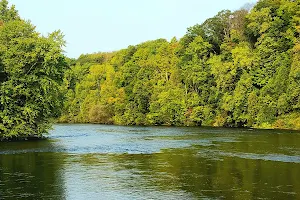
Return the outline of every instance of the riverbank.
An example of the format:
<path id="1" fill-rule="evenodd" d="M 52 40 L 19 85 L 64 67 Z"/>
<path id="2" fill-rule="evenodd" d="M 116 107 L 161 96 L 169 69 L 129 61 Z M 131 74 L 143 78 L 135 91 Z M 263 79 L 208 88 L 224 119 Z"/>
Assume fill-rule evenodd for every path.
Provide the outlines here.
<path id="1" fill-rule="evenodd" d="M 198 128 L 196 127 L 203 128 L 223 128 L 244 129 L 263 130 L 279 130 L 296 131 L 300 131 L 300 127 L 295 128 L 280 126 L 276 126 L 268 124 L 260 125 L 262 126 L 244 127 L 239 127 L 221 126 L 212 126 L 214 125 L 208 126 L 196 126 L 184 125 L 180 126 L 168 125 L 150 125 L 152 124 L 144 125 L 132 125 L 114 124 L 104 124 L 100 123 L 82 122 L 56 122 L 55 124 L 61 125 L 65 124 L 74 125 L 80 124 L 85 125 L 93 124 L 91 125 L 102 125 L 115 126 L 134 127 L 164 127 L 185 128 L 183 127 L 189 128 L 187 127 L 194 128 Z"/>
<path id="2" fill-rule="evenodd" d="M 292 113 L 294 114 L 284 115 L 278 118 L 272 122 L 267 122 L 260 124 L 255 124 L 252 126 L 237 126 L 234 124 L 225 124 L 224 122 L 216 121 L 211 122 L 213 123 L 207 124 L 203 124 L 202 126 L 207 127 L 232 128 L 244 128 L 263 129 L 284 130 L 293 130 L 300 131 L 300 113 Z M 111 125 L 132 126 L 164 126 L 185 127 L 202 127 L 198 126 L 194 123 L 182 124 L 178 125 L 162 124 L 157 125 L 157 124 L 146 123 L 140 124 L 132 124 L 116 123 L 112 121 L 110 122 L 112 123 L 106 123 L 87 121 L 80 121 L 82 120 L 74 121 L 69 121 L 65 119 L 67 118 L 60 118 L 56 120 L 56 123 L 69 124 L 94 124 Z"/>

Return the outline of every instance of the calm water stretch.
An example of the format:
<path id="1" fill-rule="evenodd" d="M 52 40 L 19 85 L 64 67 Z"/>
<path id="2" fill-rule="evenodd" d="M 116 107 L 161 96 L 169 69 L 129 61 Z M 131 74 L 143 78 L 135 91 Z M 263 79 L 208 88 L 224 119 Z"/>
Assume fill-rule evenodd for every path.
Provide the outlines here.
<path id="1" fill-rule="evenodd" d="M 166 199 L 287 199 L 300 199 L 300 133 L 291 131 L 211 128 L 142 127 L 132 127 L 93 125 L 56 125 L 49 136 L 49 140 L 24 142 L 0 143 L 0 199 L 68 199 L 72 200 L 81 199 Z"/>

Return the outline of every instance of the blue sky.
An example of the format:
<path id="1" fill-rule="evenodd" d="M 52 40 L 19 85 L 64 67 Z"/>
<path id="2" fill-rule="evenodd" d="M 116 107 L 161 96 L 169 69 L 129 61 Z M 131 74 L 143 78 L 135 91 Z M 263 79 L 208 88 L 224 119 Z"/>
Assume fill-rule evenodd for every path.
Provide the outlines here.
<path id="1" fill-rule="evenodd" d="M 45 35 L 59 29 L 64 33 L 67 44 L 65 49 L 66 55 L 73 58 L 77 58 L 81 54 L 97 52 L 104 52 L 117 50 L 149 40 L 164 38 L 169 40 L 174 36 L 178 38 L 182 37 L 185 33 L 187 28 L 198 23 L 202 23 L 206 19 L 213 16 L 223 9 L 235 10 L 247 3 L 255 2 L 255 0 L 210 0 L 206 1 L 200 0 L 83 0 L 9 0 L 10 3 L 15 5 L 22 18 L 29 20 L 36 26 L 38 31 Z"/>

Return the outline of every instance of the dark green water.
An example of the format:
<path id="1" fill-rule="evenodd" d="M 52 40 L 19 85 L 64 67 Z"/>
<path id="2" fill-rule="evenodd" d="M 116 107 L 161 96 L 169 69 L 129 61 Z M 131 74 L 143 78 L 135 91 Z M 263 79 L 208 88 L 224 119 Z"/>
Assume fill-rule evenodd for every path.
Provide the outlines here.
<path id="1" fill-rule="evenodd" d="M 73 200 L 82 199 L 86 200 L 92 199 L 197 199 L 300 199 L 300 133 L 289 131 L 272 131 L 233 129 L 194 128 L 154 127 L 129 127 L 94 125 L 56 125 L 46 141 L 0 143 L 0 199 L 68 199 Z"/>

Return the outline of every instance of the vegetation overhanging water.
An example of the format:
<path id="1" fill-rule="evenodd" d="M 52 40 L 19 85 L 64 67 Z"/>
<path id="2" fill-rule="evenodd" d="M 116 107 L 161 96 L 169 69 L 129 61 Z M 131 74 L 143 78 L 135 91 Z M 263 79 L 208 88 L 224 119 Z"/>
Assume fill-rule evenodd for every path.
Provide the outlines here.
<path id="1" fill-rule="evenodd" d="M 281 0 L 261 0 L 252 8 L 244 8 L 234 11 L 224 10 L 200 24 L 190 27 L 182 38 L 169 41 L 162 39 L 145 42 L 116 52 L 81 55 L 78 59 L 71 59 L 63 55 L 62 47 L 66 44 L 60 31 L 56 31 L 46 36 L 40 35 L 32 24 L 20 17 L 14 6 L 9 7 L 7 0 L 0 0 L 0 7 L 0 126 L 0 138 L 22 138 L 34 135 L 41 136 L 49 131 L 53 117 L 61 122 L 136 125 L 217 126 L 300 129 L 300 67 L 300 40 L 299 1 Z"/>
<path id="2" fill-rule="evenodd" d="M 63 55 L 63 34 L 58 30 L 44 37 L 36 31 L 34 25 L 20 17 L 14 6 L 9 6 L 8 0 L 0 0 L 0 139 L 11 142 L 0 142 L 0 199 L 100 199 L 203 199 L 300 199 L 300 142 L 300 135 L 297 131 L 184 127 L 169 127 L 174 126 L 207 126 L 246 127 L 300 129 L 300 17 L 300 2 L 285 0 L 261 0 L 251 9 L 242 9 L 235 11 L 224 10 L 202 23 L 189 28 L 185 36 L 179 39 L 174 38 L 170 41 L 163 39 L 145 42 L 116 52 L 81 55 L 78 59 L 71 59 Z M 169 125 L 165 127 L 85 125 L 55 125 L 47 140 L 30 140 L 43 138 L 51 127 L 53 120 L 71 123 L 92 123 L 134 125 Z M 13 140 L 28 140 L 22 143 Z"/>

